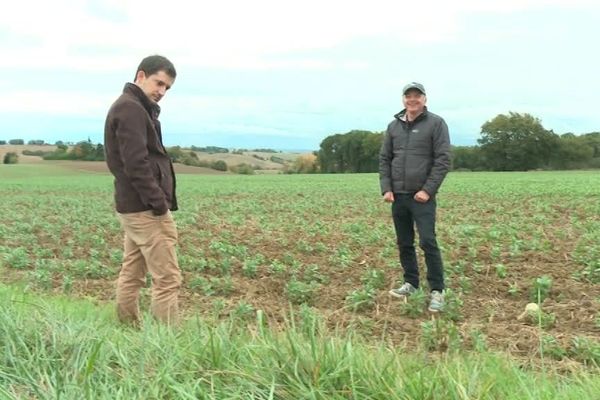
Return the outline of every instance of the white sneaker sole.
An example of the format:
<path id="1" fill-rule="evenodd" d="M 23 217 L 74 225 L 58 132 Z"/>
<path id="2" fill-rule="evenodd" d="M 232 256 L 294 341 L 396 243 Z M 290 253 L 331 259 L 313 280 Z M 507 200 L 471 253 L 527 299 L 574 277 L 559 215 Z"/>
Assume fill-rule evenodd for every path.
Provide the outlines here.
<path id="1" fill-rule="evenodd" d="M 388 293 L 392 296 L 396 298 L 403 299 L 405 299 L 411 295 L 409 294 L 399 294 L 395 292 L 392 290 L 391 289 Z"/>

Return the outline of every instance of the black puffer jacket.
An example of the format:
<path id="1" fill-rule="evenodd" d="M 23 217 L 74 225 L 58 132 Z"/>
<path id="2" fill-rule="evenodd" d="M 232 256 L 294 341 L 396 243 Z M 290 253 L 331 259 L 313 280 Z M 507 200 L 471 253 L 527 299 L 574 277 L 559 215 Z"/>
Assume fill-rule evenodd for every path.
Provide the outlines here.
<path id="1" fill-rule="evenodd" d="M 382 194 L 386 192 L 403 193 L 415 193 L 421 190 L 426 191 L 431 197 L 436 194 L 450 167 L 450 143 L 447 125 L 441 117 L 426 110 L 413 121 L 407 122 L 403 120 L 406 111 L 404 110 L 395 115 L 395 119 L 388 125 L 380 152 L 380 185 Z"/>

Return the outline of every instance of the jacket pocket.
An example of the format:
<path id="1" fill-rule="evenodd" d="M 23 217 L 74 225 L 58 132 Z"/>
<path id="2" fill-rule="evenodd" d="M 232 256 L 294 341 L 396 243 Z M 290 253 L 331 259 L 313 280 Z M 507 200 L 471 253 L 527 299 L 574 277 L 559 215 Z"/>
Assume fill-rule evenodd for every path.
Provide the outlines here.
<path id="1" fill-rule="evenodd" d="M 156 161 L 154 161 L 152 162 L 153 166 L 153 175 L 160 187 L 163 179 L 162 176 L 162 171 L 160 166 L 158 162 Z"/>
<path id="2" fill-rule="evenodd" d="M 169 168 L 167 168 L 159 162 L 157 162 L 158 176 L 158 182 L 159 186 L 163 191 L 170 203 L 172 199 L 173 182 L 171 173 Z"/>

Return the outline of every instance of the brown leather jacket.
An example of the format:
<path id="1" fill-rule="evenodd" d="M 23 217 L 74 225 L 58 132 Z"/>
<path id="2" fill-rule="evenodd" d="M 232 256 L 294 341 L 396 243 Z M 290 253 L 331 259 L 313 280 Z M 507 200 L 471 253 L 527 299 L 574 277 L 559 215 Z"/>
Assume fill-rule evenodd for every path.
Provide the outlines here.
<path id="1" fill-rule="evenodd" d="M 106 119 L 104 140 L 106 161 L 109 169 L 114 176 L 116 209 L 120 213 L 128 213 L 152 210 L 154 214 L 161 215 L 170 210 L 178 210 L 175 190 L 176 182 L 172 163 L 162 143 L 161 127 L 158 118 L 160 107 L 149 99 L 139 87 L 131 83 L 126 83 L 123 93 L 111 106 Z"/>

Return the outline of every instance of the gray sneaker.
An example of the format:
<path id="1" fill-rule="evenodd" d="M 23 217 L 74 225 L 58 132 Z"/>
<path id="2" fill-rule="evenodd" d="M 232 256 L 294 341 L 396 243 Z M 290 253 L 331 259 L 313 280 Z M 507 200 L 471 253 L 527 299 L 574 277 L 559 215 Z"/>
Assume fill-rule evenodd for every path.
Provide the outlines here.
<path id="1" fill-rule="evenodd" d="M 417 289 L 411 284 L 407 282 L 401 286 L 401 287 L 389 290 L 389 294 L 391 295 L 398 298 L 405 298 L 409 296 L 414 293 Z"/>
<path id="2" fill-rule="evenodd" d="M 428 308 L 429 312 L 435 313 L 443 311 L 444 305 L 444 295 L 442 292 L 435 290 L 434 289 L 431 293 L 431 298 L 430 303 Z"/>

